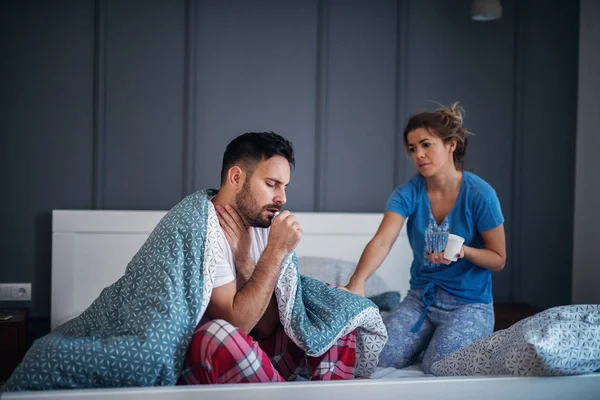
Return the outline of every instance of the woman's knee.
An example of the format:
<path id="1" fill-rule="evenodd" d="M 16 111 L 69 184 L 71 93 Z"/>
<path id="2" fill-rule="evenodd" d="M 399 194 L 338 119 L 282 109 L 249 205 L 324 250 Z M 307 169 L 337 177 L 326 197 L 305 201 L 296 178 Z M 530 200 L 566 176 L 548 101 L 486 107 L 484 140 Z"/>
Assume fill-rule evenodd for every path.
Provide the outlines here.
<path id="1" fill-rule="evenodd" d="M 486 311 L 454 316 L 450 322 L 438 327 L 424 355 L 422 365 L 424 372 L 431 373 L 431 367 L 438 361 L 440 361 L 457 351 L 470 345 L 478 340 L 491 334 L 493 330 L 493 312 L 491 319 Z"/>
<path id="2" fill-rule="evenodd" d="M 385 367 L 404 368 L 409 366 L 416 362 L 419 356 L 425 347 L 430 338 L 430 326 L 423 326 L 419 332 L 413 334 L 410 330 L 410 325 L 399 331 L 392 332 L 388 329 L 389 338 L 380 355 L 379 364 L 380 367 Z"/>
<path id="3" fill-rule="evenodd" d="M 470 344 L 472 341 L 460 342 L 452 341 L 451 338 L 446 338 L 447 342 L 445 346 L 440 346 L 440 343 L 437 343 L 439 339 L 431 342 L 428 347 L 424 353 L 421 366 L 423 371 L 427 374 L 432 374 L 431 369 L 435 363 L 444 359 L 456 351 Z M 443 337 L 441 341 L 444 341 Z"/>
<path id="4" fill-rule="evenodd" d="M 411 331 L 422 315 L 423 311 L 422 307 L 412 299 L 407 298 L 398 308 L 386 316 L 384 322 L 388 332 L 388 341 L 384 347 L 380 356 L 379 366 L 384 367 L 404 368 L 414 363 L 429 341 L 433 333 L 434 327 L 428 319 L 425 319 L 420 329 L 416 332 Z"/>
<path id="5" fill-rule="evenodd" d="M 399 369 L 404 368 L 410 366 L 414 361 L 414 357 L 412 355 L 402 351 L 402 349 L 391 347 L 386 344 L 380 354 L 378 365 L 380 367 L 390 367 Z"/>
<path id="6" fill-rule="evenodd" d="M 421 365 L 422 370 L 426 374 L 431 374 L 431 368 L 434 363 L 441 360 L 449 354 L 442 354 L 432 351 L 432 348 L 428 348 L 423 355 L 423 359 Z"/>

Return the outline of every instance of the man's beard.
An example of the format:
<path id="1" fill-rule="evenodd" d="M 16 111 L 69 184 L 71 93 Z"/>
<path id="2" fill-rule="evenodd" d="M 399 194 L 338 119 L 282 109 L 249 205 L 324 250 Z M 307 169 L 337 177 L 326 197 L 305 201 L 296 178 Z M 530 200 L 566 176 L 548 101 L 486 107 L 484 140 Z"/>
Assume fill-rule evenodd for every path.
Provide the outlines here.
<path id="1" fill-rule="evenodd" d="M 252 196 L 250 192 L 250 185 L 247 179 L 240 192 L 235 196 L 235 204 L 240 214 L 250 226 L 254 227 L 267 228 L 271 225 L 272 219 L 264 216 L 263 212 L 270 209 L 280 209 L 282 206 L 275 204 L 270 204 L 263 207 L 260 207 L 257 202 Z"/>

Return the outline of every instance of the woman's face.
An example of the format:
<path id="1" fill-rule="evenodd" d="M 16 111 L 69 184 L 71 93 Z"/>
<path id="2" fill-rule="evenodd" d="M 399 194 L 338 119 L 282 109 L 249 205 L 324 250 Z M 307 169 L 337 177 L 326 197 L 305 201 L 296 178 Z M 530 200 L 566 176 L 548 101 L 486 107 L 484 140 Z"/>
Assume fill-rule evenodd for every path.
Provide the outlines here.
<path id="1" fill-rule="evenodd" d="M 451 141 L 446 144 L 436 135 L 431 133 L 426 128 L 418 128 L 408 133 L 407 138 L 407 150 L 413 162 L 421 175 L 425 177 L 430 177 L 435 175 L 441 170 L 445 168 L 454 168 L 453 156 L 453 152 L 456 146 L 455 141 Z"/>

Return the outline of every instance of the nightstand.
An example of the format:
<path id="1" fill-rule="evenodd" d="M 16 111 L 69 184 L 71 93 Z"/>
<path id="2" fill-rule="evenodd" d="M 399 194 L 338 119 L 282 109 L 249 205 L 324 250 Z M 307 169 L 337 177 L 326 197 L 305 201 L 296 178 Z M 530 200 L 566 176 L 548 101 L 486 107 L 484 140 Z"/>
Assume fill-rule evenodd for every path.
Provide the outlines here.
<path id="1" fill-rule="evenodd" d="M 21 362 L 26 350 L 26 323 L 27 309 L 0 309 L 0 385 L 9 378 L 16 366 Z M 9 319 L 3 319 L 7 316 L 13 316 Z"/>
<path id="2" fill-rule="evenodd" d="M 495 323 L 494 330 L 496 331 L 505 329 L 509 327 L 523 319 L 530 317 L 544 310 L 545 309 L 522 303 L 510 303 L 500 304 L 494 303 Z"/>

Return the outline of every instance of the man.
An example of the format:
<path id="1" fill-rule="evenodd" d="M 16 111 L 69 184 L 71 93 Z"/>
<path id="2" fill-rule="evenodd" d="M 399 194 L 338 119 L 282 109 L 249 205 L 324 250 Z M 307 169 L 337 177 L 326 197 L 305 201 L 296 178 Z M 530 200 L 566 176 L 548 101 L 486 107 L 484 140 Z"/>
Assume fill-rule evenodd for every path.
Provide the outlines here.
<path id="1" fill-rule="evenodd" d="M 180 381 L 183 384 L 285 381 L 295 379 L 303 370 L 310 380 L 352 379 L 355 359 L 355 336 L 353 332 L 339 339 L 337 345 L 320 357 L 308 357 L 286 336 L 280 323 L 274 291 L 281 265 L 288 254 L 295 249 L 302 237 L 302 229 L 294 216 L 287 209 L 278 214 L 286 202 L 286 189 L 290 181 L 290 170 L 295 161 L 291 143 L 276 133 L 246 133 L 236 138 L 228 145 L 224 154 L 221 175 L 221 185 L 217 195 L 211 199 L 215 211 L 209 210 L 209 215 L 216 215 L 220 224 L 217 234 L 217 246 L 212 259 L 215 269 L 214 285 L 205 315 L 193 337 Z"/>
<path id="2" fill-rule="evenodd" d="M 225 152 L 220 190 L 203 190 L 187 196 L 164 216 L 129 263 L 122 277 L 104 290 L 84 312 L 35 342 L 3 388 L 7 391 L 102 387 L 147 386 L 206 383 L 260 382 L 292 380 L 299 375 L 311 379 L 345 379 L 368 376 L 373 372 L 388 334 L 373 302 L 298 274 L 294 249 L 302 238 L 300 225 L 289 211 L 278 213 L 286 201 L 285 191 L 294 161 L 292 144 L 275 133 L 247 133 L 231 141 Z"/>

